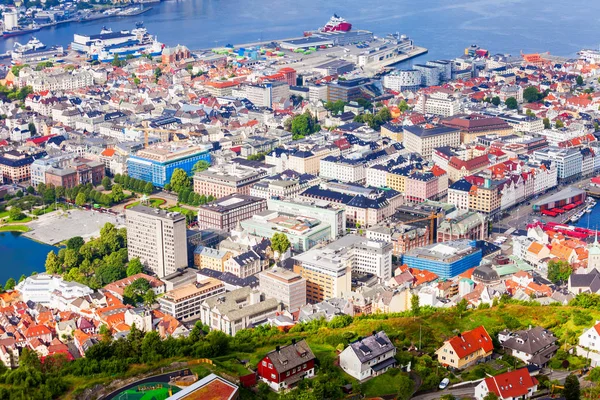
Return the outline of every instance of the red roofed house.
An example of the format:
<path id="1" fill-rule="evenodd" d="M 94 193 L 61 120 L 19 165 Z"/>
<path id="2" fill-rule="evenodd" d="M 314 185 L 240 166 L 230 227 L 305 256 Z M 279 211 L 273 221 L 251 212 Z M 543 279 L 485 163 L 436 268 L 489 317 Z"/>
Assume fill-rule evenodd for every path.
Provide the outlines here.
<path id="1" fill-rule="evenodd" d="M 482 400 L 492 391 L 500 399 L 504 400 L 529 399 L 537 390 L 538 381 L 529 374 L 527 368 L 523 368 L 517 370 L 486 378 L 477 385 L 475 389 L 475 399 Z"/>
<path id="2" fill-rule="evenodd" d="M 24 335 L 28 341 L 32 341 L 34 339 L 38 339 L 46 343 L 50 342 L 52 339 L 52 331 L 47 327 L 43 325 L 32 325 L 26 330 Z"/>
<path id="3" fill-rule="evenodd" d="M 494 346 L 491 339 L 484 326 L 480 326 L 470 331 L 467 331 L 445 341 L 442 347 L 435 352 L 438 356 L 438 360 L 442 365 L 457 369 L 463 369 L 473 364 L 487 360 L 492 354 Z"/>

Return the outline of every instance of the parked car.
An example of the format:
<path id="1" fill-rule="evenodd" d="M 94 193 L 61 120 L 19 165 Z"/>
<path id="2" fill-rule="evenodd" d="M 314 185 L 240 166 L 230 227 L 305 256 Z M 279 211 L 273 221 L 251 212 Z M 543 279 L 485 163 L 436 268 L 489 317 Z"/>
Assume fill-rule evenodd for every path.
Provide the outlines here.
<path id="1" fill-rule="evenodd" d="M 440 391 L 441 390 L 445 389 L 448 385 L 450 383 L 449 378 L 445 378 L 440 382 L 439 387 Z"/>

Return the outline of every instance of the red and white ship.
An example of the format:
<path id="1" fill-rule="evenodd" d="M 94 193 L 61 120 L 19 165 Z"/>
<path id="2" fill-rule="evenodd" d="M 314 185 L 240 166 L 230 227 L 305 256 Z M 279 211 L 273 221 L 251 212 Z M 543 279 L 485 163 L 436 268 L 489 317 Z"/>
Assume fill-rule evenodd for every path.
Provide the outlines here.
<path id="1" fill-rule="evenodd" d="M 308 31 L 304 33 L 305 36 L 309 36 L 317 32 L 349 32 L 352 28 L 352 24 L 348 22 L 343 18 L 335 14 L 334 14 L 328 22 L 328 23 L 323 26 L 316 31 Z"/>
<path id="2" fill-rule="evenodd" d="M 325 32 L 341 31 L 346 32 L 350 31 L 352 27 L 352 24 L 348 22 L 343 18 L 340 17 L 336 14 L 334 14 L 326 25 L 319 30 Z"/>

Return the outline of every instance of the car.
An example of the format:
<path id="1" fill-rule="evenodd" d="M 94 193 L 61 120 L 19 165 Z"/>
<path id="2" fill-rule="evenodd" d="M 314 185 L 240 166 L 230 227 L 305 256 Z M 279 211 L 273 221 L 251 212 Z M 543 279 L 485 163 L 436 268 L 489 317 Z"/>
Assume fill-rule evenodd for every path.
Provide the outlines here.
<path id="1" fill-rule="evenodd" d="M 439 387 L 440 391 L 441 390 L 445 389 L 448 385 L 450 383 L 449 378 L 445 378 L 440 382 Z"/>

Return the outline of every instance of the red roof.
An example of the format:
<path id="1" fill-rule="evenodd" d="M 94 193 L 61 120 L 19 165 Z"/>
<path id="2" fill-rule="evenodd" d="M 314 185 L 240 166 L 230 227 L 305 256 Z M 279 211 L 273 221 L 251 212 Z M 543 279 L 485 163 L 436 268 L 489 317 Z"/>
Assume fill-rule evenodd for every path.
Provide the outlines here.
<path id="1" fill-rule="evenodd" d="M 44 136 L 27 139 L 27 141 L 25 142 L 36 144 L 40 144 L 44 143 L 56 135 L 46 135 L 48 136 Z"/>
<path id="2" fill-rule="evenodd" d="M 456 353 L 459 358 L 463 358 L 481 349 L 486 353 L 493 350 L 493 344 L 491 339 L 484 326 L 480 326 L 472 330 L 464 332 L 461 334 L 452 338 L 448 341 Z"/>
<path id="3" fill-rule="evenodd" d="M 30 338 L 34 338 L 38 337 L 52 333 L 49 328 L 43 325 L 31 325 L 25 332 L 25 337 L 29 339 Z"/>
<path id="4" fill-rule="evenodd" d="M 494 392 L 500 399 L 515 398 L 519 398 L 527 394 L 531 388 L 537 385 L 537 380 L 531 377 L 526 367 L 521 369 L 504 373 L 493 377 L 489 377 L 484 380 L 490 392 Z"/>

